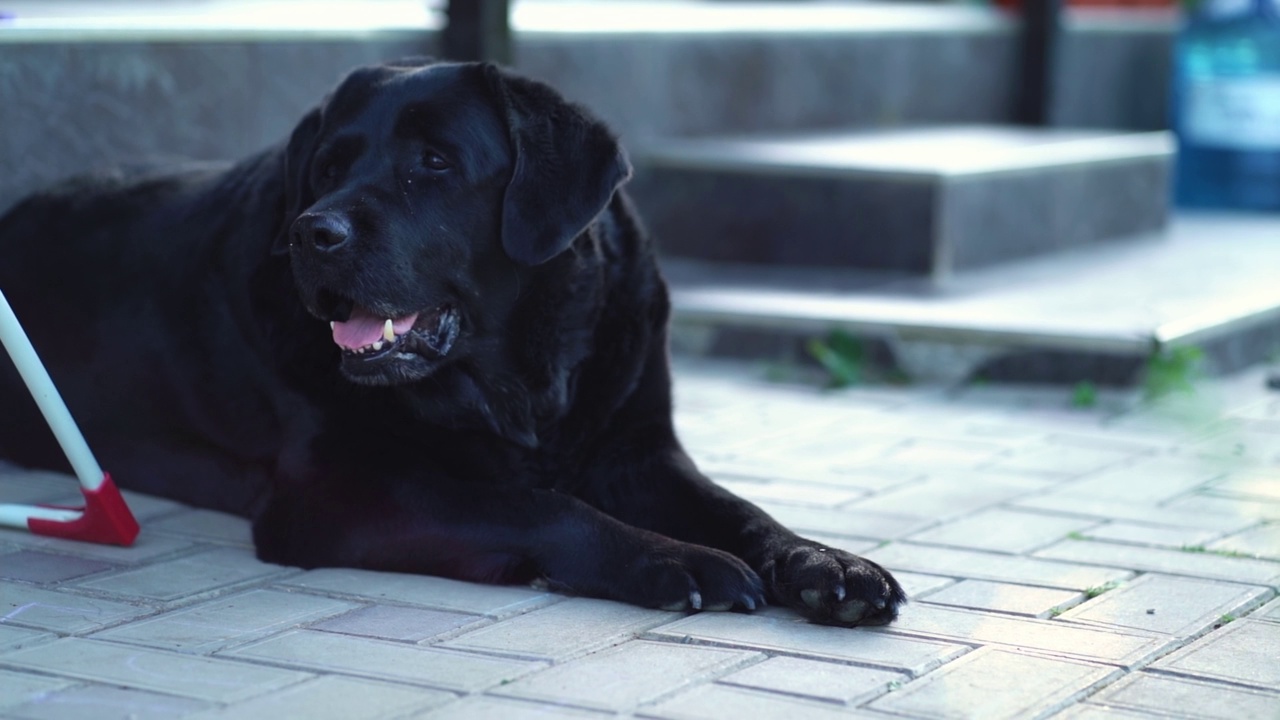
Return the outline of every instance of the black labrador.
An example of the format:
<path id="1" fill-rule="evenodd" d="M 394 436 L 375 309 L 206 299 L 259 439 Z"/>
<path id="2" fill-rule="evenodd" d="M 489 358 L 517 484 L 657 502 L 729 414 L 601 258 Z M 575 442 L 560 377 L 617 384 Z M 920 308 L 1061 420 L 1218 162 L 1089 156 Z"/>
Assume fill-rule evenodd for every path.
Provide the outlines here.
<path id="1" fill-rule="evenodd" d="M 545 582 L 564 591 L 671 610 L 752 610 L 768 603 L 788 606 L 819 623 L 848 625 L 889 623 L 906 598 L 895 579 L 875 563 L 801 537 L 699 474 L 674 435 L 667 349 L 668 295 L 649 243 L 621 189 L 632 170 L 614 135 L 598 120 L 545 85 L 487 64 L 451 64 L 413 59 L 355 70 L 295 128 L 288 142 L 237 163 L 79 179 L 25 199 L 0 220 L 0 282 L 101 460 L 122 486 L 251 517 L 257 552 L 266 561 L 306 567 L 343 566 L 432 574 L 487 583 Z M 64 461 L 12 367 L 0 360 L 0 456 L 28 466 L 63 468 Z"/>

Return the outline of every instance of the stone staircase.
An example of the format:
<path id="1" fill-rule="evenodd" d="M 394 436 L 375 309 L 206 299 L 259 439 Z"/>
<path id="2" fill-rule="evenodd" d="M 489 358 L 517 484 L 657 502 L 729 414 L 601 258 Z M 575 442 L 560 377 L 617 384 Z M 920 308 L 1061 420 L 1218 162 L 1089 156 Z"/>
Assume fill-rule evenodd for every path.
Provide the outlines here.
<path id="1" fill-rule="evenodd" d="M 955 382 L 975 377 L 1060 382 L 1134 383 L 1153 354 L 1194 346 L 1207 356 L 1209 371 L 1229 371 L 1260 361 L 1280 347 L 1280 290 L 1270 269 L 1280 266 L 1280 218 L 1236 216 L 1170 216 L 1169 191 L 1174 153 L 1168 133 L 1015 128 L 1011 126 L 944 126 L 890 131 L 819 132 L 782 136 L 681 138 L 653 145 L 644 156 L 635 190 L 652 230 L 662 242 L 676 299 L 679 350 L 689 353 L 753 357 L 807 363 L 806 342 L 836 329 L 883 347 L 881 357 L 915 379 Z"/>

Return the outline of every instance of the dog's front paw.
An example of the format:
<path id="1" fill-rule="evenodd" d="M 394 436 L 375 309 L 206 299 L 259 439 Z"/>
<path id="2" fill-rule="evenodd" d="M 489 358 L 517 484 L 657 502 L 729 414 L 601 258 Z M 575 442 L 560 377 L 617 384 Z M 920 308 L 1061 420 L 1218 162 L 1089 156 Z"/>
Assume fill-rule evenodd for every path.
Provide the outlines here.
<path id="1" fill-rule="evenodd" d="M 686 543 L 672 543 L 672 545 L 647 553 L 632 567 L 626 569 L 622 583 L 623 591 L 618 599 L 649 607 L 672 611 L 720 611 L 733 610 L 750 611 L 765 605 L 765 590 L 760 577 L 740 559 L 722 551 Z"/>
<path id="2" fill-rule="evenodd" d="M 875 563 L 844 551 L 798 538 L 773 552 L 761 568 L 770 601 L 794 609 L 816 623 L 845 626 L 886 624 L 896 619 L 899 605 L 906 602 L 906 595 L 891 574 Z"/>

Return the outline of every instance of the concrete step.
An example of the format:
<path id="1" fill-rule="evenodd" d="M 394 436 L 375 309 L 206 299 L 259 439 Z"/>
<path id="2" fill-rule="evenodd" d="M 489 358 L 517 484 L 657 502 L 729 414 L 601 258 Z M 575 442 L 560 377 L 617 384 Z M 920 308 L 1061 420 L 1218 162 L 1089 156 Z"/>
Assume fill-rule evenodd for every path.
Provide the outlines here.
<path id="1" fill-rule="evenodd" d="M 1093 381 L 1116 384 L 1132 383 L 1143 364 L 1159 351 L 1194 346 L 1203 350 L 1209 372 L 1228 372 L 1259 362 L 1280 349 L 1280 216 L 1178 215 L 1165 233 L 962 273 L 942 283 L 893 273 L 715 263 L 666 258 L 664 267 L 673 290 L 675 312 L 674 349 L 681 354 L 753 357 L 789 362 L 805 360 L 804 342 L 836 329 L 886 345 L 899 367 L 916 379 L 954 381 L 976 376 L 1058 382 Z"/>
<path id="2" fill-rule="evenodd" d="M 1173 144 L 1169 134 L 979 126 L 957 126 L 901 130 L 810 133 L 765 137 L 675 139 L 648 147 L 633 190 L 652 230 L 670 255 L 695 259 L 750 263 L 846 267 L 895 271 L 944 278 L 956 272 L 1038 254 L 1158 230 L 1166 223 Z"/>
<path id="3" fill-rule="evenodd" d="M 791 132 L 820 127 L 863 128 L 958 123 L 1003 123 L 1011 120 L 1017 76 L 1017 20 L 989 6 L 918 3 L 689 2 L 682 0 L 627 2 L 512 0 L 516 68 L 550 82 L 609 121 L 637 157 L 653 139 L 718 134 Z M 0 4 L 0 128 L 0 210 L 27 192 L 72 173 L 153 158 L 227 159 L 240 157 L 287 137 L 294 124 L 353 65 L 413 54 L 438 54 L 441 0 L 271 0 L 166 3 L 153 0 L 3 0 Z M 1052 122 L 1059 126 L 1159 129 L 1165 127 L 1171 40 L 1177 25 L 1173 14 L 1070 11 L 1065 18 Z"/>

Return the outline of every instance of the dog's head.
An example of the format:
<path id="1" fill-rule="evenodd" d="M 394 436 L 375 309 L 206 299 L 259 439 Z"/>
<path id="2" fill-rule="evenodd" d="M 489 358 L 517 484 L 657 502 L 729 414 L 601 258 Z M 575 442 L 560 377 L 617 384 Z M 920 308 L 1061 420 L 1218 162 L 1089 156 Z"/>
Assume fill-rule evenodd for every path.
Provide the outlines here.
<path id="1" fill-rule="evenodd" d="M 630 165 L 615 138 L 603 124 L 544 85 L 486 64 L 447 64 L 415 59 L 355 70 L 293 132 L 284 158 L 285 208 L 274 251 L 288 254 L 300 297 L 313 315 L 332 324 L 333 341 L 341 348 L 341 370 L 346 377 L 361 384 L 388 385 L 417 381 L 496 332 L 518 296 L 521 280 L 535 268 L 564 252 L 607 206 L 616 189 L 630 177 Z"/>

